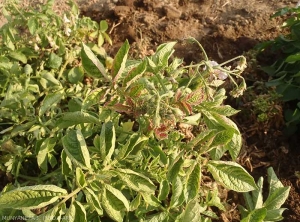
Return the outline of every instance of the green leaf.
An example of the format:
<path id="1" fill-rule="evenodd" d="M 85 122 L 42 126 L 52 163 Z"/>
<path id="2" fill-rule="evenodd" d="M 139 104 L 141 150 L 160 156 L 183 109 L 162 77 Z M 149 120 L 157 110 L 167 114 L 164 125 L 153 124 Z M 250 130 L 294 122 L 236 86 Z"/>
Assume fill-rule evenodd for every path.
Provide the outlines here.
<path id="1" fill-rule="evenodd" d="M 131 201 L 130 206 L 130 211 L 134 211 L 140 206 L 141 202 L 142 199 L 140 194 L 139 194 Z"/>
<path id="2" fill-rule="evenodd" d="M 61 66 L 62 62 L 62 58 L 54 53 L 51 53 L 48 60 L 48 63 L 47 63 L 50 68 L 57 69 Z"/>
<path id="3" fill-rule="evenodd" d="M 241 134 L 233 134 L 232 138 L 231 139 L 225 146 L 226 150 L 228 150 L 232 159 L 235 160 L 236 160 L 239 154 L 242 147 L 242 138 Z"/>
<path id="4" fill-rule="evenodd" d="M 72 204 L 75 208 L 75 214 L 73 218 L 69 218 L 72 220 L 70 221 L 87 222 L 87 217 L 86 213 L 87 214 L 85 209 L 83 205 L 79 202 L 78 201 L 74 201 Z"/>
<path id="5" fill-rule="evenodd" d="M 155 192 L 156 188 L 156 187 L 150 179 L 142 174 L 141 174 L 129 169 L 122 169 L 118 168 L 120 169 L 115 170 L 116 173 L 122 182 L 123 182 L 130 188 L 138 192 L 142 192 L 149 193 L 151 194 Z"/>
<path id="6" fill-rule="evenodd" d="M 101 20 L 100 23 L 100 31 L 103 32 L 107 31 L 108 27 L 108 23 L 104 20 Z"/>
<path id="7" fill-rule="evenodd" d="M 300 61 L 300 53 L 295 53 L 297 54 L 289 55 L 285 60 L 285 62 L 290 63 L 294 63 L 298 61 Z"/>
<path id="8" fill-rule="evenodd" d="M 178 175 L 172 182 L 172 195 L 170 203 L 170 208 L 175 208 L 173 207 L 181 206 L 184 201 L 184 188 L 180 177 Z"/>
<path id="9" fill-rule="evenodd" d="M 271 167 L 270 166 L 267 170 L 268 177 L 269 189 L 269 195 L 270 195 L 276 190 L 279 188 L 285 187 L 283 185 L 276 175 L 276 173 L 275 173 L 273 168 Z"/>
<path id="10" fill-rule="evenodd" d="M 200 213 L 202 212 L 202 208 L 201 207 L 197 201 L 192 201 L 188 203 L 184 211 L 176 218 L 176 222 L 198 222 L 202 221 Z"/>
<path id="11" fill-rule="evenodd" d="M 231 140 L 234 134 L 234 131 L 230 130 L 222 130 L 224 131 L 219 131 L 214 138 L 213 141 L 210 146 L 211 148 L 214 147 L 219 146 L 223 146 L 229 143 Z"/>
<path id="12" fill-rule="evenodd" d="M 152 194 L 146 193 L 141 193 L 142 196 L 146 204 L 147 205 L 154 206 L 152 207 L 157 207 L 161 206 L 161 204 L 159 200 Z"/>
<path id="13" fill-rule="evenodd" d="M 228 105 L 223 105 L 225 106 L 214 107 L 213 111 L 214 109 L 214 113 L 215 112 L 221 115 L 227 116 L 231 116 L 236 114 L 241 111 L 237 110 L 235 110 L 235 109 Z"/>
<path id="14" fill-rule="evenodd" d="M 41 78 L 42 76 L 41 85 L 43 82 L 42 80 L 45 79 L 46 81 L 45 85 L 44 83 L 43 86 L 45 88 L 49 88 L 46 86 L 51 85 L 53 85 L 51 84 L 59 86 L 60 85 L 60 81 L 55 78 L 54 74 L 47 71 L 44 71 L 43 73 L 42 71 Z"/>
<path id="15" fill-rule="evenodd" d="M 88 149 L 83 136 L 79 128 L 76 130 L 72 130 L 68 131 L 66 135 L 62 138 L 62 143 L 65 151 L 67 155 L 75 165 L 78 165 L 84 169 L 91 168 L 90 161 L 90 157 Z"/>
<path id="16" fill-rule="evenodd" d="M 124 206 L 126 210 L 129 211 L 129 203 L 127 199 L 122 192 L 115 188 L 107 184 L 104 185 L 106 186 L 104 186 L 108 193 L 109 191 L 111 194 L 112 195 L 120 201 L 122 202 L 123 208 Z M 115 201 L 114 201 L 115 203 L 117 202 Z"/>
<path id="17" fill-rule="evenodd" d="M 61 164 L 62 170 L 62 174 L 66 176 L 70 174 L 72 171 L 73 173 L 73 166 L 70 158 L 67 156 L 65 151 L 64 150 L 61 152 L 61 156 L 62 166 Z"/>
<path id="18" fill-rule="evenodd" d="M 168 181 L 174 181 L 174 180 L 177 176 L 184 162 L 184 161 L 181 156 L 180 154 L 174 161 L 173 163 L 168 169 L 167 177 Z"/>
<path id="19" fill-rule="evenodd" d="M 186 182 L 184 191 L 185 195 L 186 202 L 188 202 L 196 198 L 199 192 L 201 179 L 201 166 L 197 163 L 195 162 L 191 168 L 189 169 L 189 173 L 187 176 L 187 182 Z"/>
<path id="20" fill-rule="evenodd" d="M 99 215 L 103 215 L 103 210 L 100 204 L 100 200 L 98 195 L 95 194 L 93 190 L 88 187 L 84 187 L 86 188 L 83 190 L 85 194 L 87 203 L 92 206 L 93 210 L 94 208 L 98 214 Z"/>
<path id="21" fill-rule="evenodd" d="M 38 166 L 41 168 L 42 173 L 46 173 L 48 169 L 48 159 L 47 157 L 49 152 L 53 151 L 54 146 L 55 148 L 56 143 L 56 139 L 54 138 L 46 138 L 42 143 L 39 149 L 37 157 Z"/>
<path id="22" fill-rule="evenodd" d="M 27 22 L 27 24 L 29 31 L 31 34 L 32 35 L 34 35 L 35 34 L 37 29 L 38 29 L 38 24 L 39 26 L 37 18 L 33 17 L 30 17 Z"/>
<path id="23" fill-rule="evenodd" d="M 260 208 L 262 209 L 256 209 L 250 212 L 247 217 L 241 220 L 241 222 L 262 222 L 266 221 L 264 220 L 266 216 L 267 210 L 264 208 Z"/>
<path id="24" fill-rule="evenodd" d="M 89 47 L 82 43 L 82 47 L 81 54 L 82 64 L 87 73 L 92 77 L 98 79 L 102 77 L 103 76 L 106 80 L 110 80 L 110 79 L 107 74 L 104 66 L 98 59 Z"/>
<path id="25" fill-rule="evenodd" d="M 0 208 L 7 208 L 20 209 L 24 208 L 35 209 L 42 208 L 48 205 L 53 203 L 67 194 L 66 190 L 61 188 L 54 185 L 38 185 L 34 186 L 27 186 L 19 188 L 6 192 L 2 193 L 0 197 Z"/>
<path id="26" fill-rule="evenodd" d="M 80 111 L 76 111 L 74 112 L 65 112 L 61 118 L 57 120 L 56 124 L 58 128 L 67 128 L 71 126 L 86 123 L 91 123 L 99 125 L 101 124 L 100 120 L 93 115 L 90 114 L 86 112 Z"/>
<path id="27" fill-rule="evenodd" d="M 152 215 L 149 217 L 148 217 L 144 220 L 142 221 L 147 222 L 165 222 L 169 220 L 167 220 L 168 218 L 168 213 L 166 212 L 160 212 L 162 213 L 158 213 L 154 215 Z"/>
<path id="28" fill-rule="evenodd" d="M 77 167 L 75 172 L 76 172 L 75 176 L 76 180 L 76 183 L 78 187 L 83 188 L 87 186 L 87 183 L 85 179 L 85 176 L 82 170 L 80 169 L 82 168 Z"/>
<path id="29" fill-rule="evenodd" d="M 209 161 L 207 165 L 208 169 L 212 174 L 215 180 L 222 184 L 222 185 L 228 189 L 233 190 L 239 192 L 247 192 L 252 190 L 257 189 L 257 187 L 254 181 L 254 180 L 248 172 L 238 164 L 234 162 L 226 161 Z"/>
<path id="30" fill-rule="evenodd" d="M 44 213 L 36 217 L 34 217 L 28 220 L 25 221 L 30 222 L 34 222 L 38 221 L 49 222 L 53 222 L 53 218 L 57 218 L 57 214 L 59 210 L 59 206 L 58 208 L 57 205 L 56 206 Z"/>
<path id="31" fill-rule="evenodd" d="M 277 190 L 272 191 L 263 205 L 267 210 L 272 210 L 280 208 L 287 198 L 288 198 L 290 187 L 282 187 L 280 188 L 275 189 Z"/>
<path id="32" fill-rule="evenodd" d="M 160 201 L 165 200 L 168 196 L 170 191 L 170 187 L 168 181 L 166 180 L 164 180 L 160 182 L 160 184 L 158 198 Z"/>
<path id="33" fill-rule="evenodd" d="M 105 97 L 109 90 L 110 89 L 104 88 L 97 88 L 89 93 L 84 99 L 82 103 L 82 110 L 87 110 L 92 106 L 96 104 L 100 104 L 98 103 L 101 102 L 101 100 L 105 100 Z"/>
<path id="34" fill-rule="evenodd" d="M 83 81 L 84 75 L 84 69 L 83 71 L 82 67 L 73 67 L 68 73 L 68 78 L 69 82 L 74 83 L 72 84 L 76 84 Z"/>
<path id="35" fill-rule="evenodd" d="M 44 99 L 41 103 L 41 106 L 39 110 L 39 116 L 42 116 L 45 112 L 51 108 L 55 107 L 57 103 L 59 103 L 64 95 L 64 89 L 57 91 L 53 93 L 46 95 Z"/>
<path id="36" fill-rule="evenodd" d="M 123 222 L 124 212 L 120 211 L 120 209 L 118 205 L 117 206 L 115 201 L 114 203 L 114 199 L 115 199 L 113 195 L 105 189 L 104 188 L 101 197 L 101 203 L 103 208 L 110 218 L 117 222 Z"/>
<path id="37" fill-rule="evenodd" d="M 250 210 L 261 208 L 263 207 L 263 177 L 260 177 L 258 180 L 257 185 L 258 187 L 259 188 L 253 191 L 252 192 L 253 209 Z"/>
<path id="38" fill-rule="evenodd" d="M 111 76 L 112 74 L 113 82 L 116 83 L 117 83 L 118 80 L 122 73 L 123 73 L 127 59 L 129 48 L 130 47 L 127 39 L 125 42 L 119 50 L 116 55 L 113 62 Z"/>
<path id="39" fill-rule="evenodd" d="M 117 161 L 118 160 L 126 159 L 126 158 L 133 150 L 137 145 L 144 141 L 148 140 L 148 137 L 141 135 L 137 133 L 133 133 L 127 141 L 125 145 L 121 145 L 121 148 L 120 148 L 118 153 L 116 157 Z"/>
<path id="40" fill-rule="evenodd" d="M 25 64 L 27 63 L 27 59 L 25 55 L 21 52 L 17 51 L 13 51 L 9 52 L 8 56 L 12 58 Z"/>
<path id="41" fill-rule="evenodd" d="M 140 63 L 137 67 L 133 68 L 125 77 L 123 81 L 123 88 L 124 86 L 126 90 L 132 83 L 136 81 L 143 75 L 146 70 L 147 66 L 147 62 L 145 59 L 144 61 Z"/>
<path id="42" fill-rule="evenodd" d="M 116 141 L 116 137 L 115 128 L 113 122 L 109 121 L 109 122 L 103 124 L 100 136 L 100 144 L 99 142 L 100 147 L 100 151 L 102 160 L 104 160 L 104 165 L 111 160 L 112 155 L 115 149 Z"/>
<path id="43" fill-rule="evenodd" d="M 267 213 L 265 219 L 264 217 L 264 221 L 280 221 L 284 219 L 283 215 L 282 217 L 283 212 L 287 209 L 285 208 L 278 208 L 280 209 L 268 210 L 267 209 Z"/>

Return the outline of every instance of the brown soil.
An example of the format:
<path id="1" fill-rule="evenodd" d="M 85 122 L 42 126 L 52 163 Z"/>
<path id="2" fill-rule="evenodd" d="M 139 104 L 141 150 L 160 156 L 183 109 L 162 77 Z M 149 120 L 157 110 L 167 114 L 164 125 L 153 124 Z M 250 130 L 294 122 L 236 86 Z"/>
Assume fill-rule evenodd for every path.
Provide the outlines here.
<path id="1" fill-rule="evenodd" d="M 169 41 L 178 41 L 176 48 L 176 55 L 185 59 L 187 63 L 193 61 L 197 62 L 203 58 L 201 52 L 195 45 L 183 44 L 183 40 L 190 36 L 194 37 L 204 46 L 210 59 L 221 62 L 247 52 L 253 48 L 257 43 L 274 38 L 280 31 L 280 20 L 269 20 L 270 15 L 280 8 L 287 6 L 295 6 L 298 0 L 271 0 L 267 1 L 259 0 L 118 0 L 77 0 L 84 15 L 89 16 L 98 21 L 104 19 L 108 21 L 110 25 L 109 33 L 114 43 L 112 47 L 108 47 L 108 53 L 114 55 L 126 38 L 131 42 L 131 56 L 140 57 L 151 54 L 159 44 Z M 287 208 L 284 215 L 286 222 L 300 221 L 300 179 L 295 176 L 295 172 L 300 170 L 300 143 L 299 138 L 286 139 L 281 133 L 282 125 L 281 116 L 274 117 L 268 124 L 260 124 L 246 112 L 248 108 L 238 103 L 237 107 L 243 111 L 234 118 L 244 136 L 244 144 L 240 159 L 240 163 L 244 165 L 256 179 L 261 176 L 266 176 L 267 167 L 272 166 L 284 185 L 291 186 L 290 196 L 283 207 Z M 255 65 L 251 65 L 244 74 L 251 86 L 257 80 L 263 80 L 267 77 L 257 70 Z M 221 221 L 239 221 L 233 209 L 232 214 L 221 215 Z M 232 201 L 227 200 L 232 206 L 232 210 L 238 202 L 239 198 L 232 195 Z M 65 8 L 64 1 L 57 1 L 56 8 L 61 11 Z M 246 105 L 249 100 L 246 95 L 241 101 Z M 233 104 L 237 101 L 229 101 Z"/>

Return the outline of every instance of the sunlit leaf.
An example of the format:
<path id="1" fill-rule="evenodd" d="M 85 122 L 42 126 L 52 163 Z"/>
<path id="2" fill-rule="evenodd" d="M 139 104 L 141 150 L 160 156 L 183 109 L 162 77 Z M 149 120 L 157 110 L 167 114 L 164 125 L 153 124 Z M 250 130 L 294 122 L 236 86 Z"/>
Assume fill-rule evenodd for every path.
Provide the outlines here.
<path id="1" fill-rule="evenodd" d="M 208 169 L 212 174 L 215 180 L 222 184 L 222 185 L 228 189 L 233 190 L 239 192 L 247 192 L 252 190 L 257 189 L 257 187 L 254 181 L 254 180 L 248 172 L 238 164 L 234 162 L 226 161 L 209 161 L 207 165 Z"/>
<path id="2" fill-rule="evenodd" d="M 90 157 L 88 149 L 84 138 L 80 130 L 79 129 L 77 130 L 72 130 L 68 131 L 66 135 L 62 138 L 62 143 L 65 151 L 67 155 L 75 165 L 78 165 L 84 168 L 91 168 L 90 161 Z"/>
<path id="3" fill-rule="evenodd" d="M 41 208 L 53 203 L 67 194 L 66 190 L 61 188 L 54 185 L 38 185 L 34 186 L 27 186 L 18 188 L 1 194 L 0 199 L 0 208 L 9 208 L 20 209 L 24 208 L 35 209 Z"/>

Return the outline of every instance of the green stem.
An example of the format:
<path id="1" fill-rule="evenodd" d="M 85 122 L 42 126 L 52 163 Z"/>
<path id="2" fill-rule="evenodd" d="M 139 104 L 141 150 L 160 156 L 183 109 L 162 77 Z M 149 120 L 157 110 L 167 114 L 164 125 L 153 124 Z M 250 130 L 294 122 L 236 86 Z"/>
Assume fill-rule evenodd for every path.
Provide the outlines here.
<path id="1" fill-rule="evenodd" d="M 165 94 L 166 92 L 167 94 L 168 90 L 164 84 L 161 78 L 158 73 L 155 73 L 155 75 L 157 78 L 164 91 Z"/>
<path id="2" fill-rule="evenodd" d="M 58 203 L 58 206 L 64 203 L 68 200 L 74 196 L 82 190 L 83 189 L 79 187 L 72 192 L 66 196 L 65 195 L 62 201 Z"/>
<path id="3" fill-rule="evenodd" d="M 208 57 L 203 47 L 202 46 L 195 38 L 191 37 L 190 39 L 198 44 L 198 45 L 202 51 L 204 55 L 206 61 L 209 61 Z"/>
<path id="4" fill-rule="evenodd" d="M 73 57 L 74 56 L 70 55 L 70 52 L 66 60 L 61 68 L 59 72 L 57 80 L 58 79 L 59 80 L 62 76 L 64 71 L 69 63 L 72 61 Z"/>

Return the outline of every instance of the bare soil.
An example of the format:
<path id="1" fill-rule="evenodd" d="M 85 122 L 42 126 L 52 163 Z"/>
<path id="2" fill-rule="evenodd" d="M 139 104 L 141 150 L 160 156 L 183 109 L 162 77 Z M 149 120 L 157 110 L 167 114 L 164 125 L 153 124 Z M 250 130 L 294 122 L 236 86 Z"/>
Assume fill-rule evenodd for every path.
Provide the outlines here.
<path id="1" fill-rule="evenodd" d="M 265 81 L 268 77 L 259 70 L 259 65 L 251 61 L 251 50 L 257 43 L 274 38 L 280 33 L 281 20 L 277 19 L 270 20 L 270 16 L 279 8 L 296 5 L 297 0 L 270 0 L 266 1 L 262 0 L 88 0 L 77 0 L 83 15 L 88 16 L 97 21 L 105 19 L 109 22 L 110 26 L 109 32 L 114 44 L 106 48 L 109 54 L 114 55 L 123 42 L 128 39 L 131 44 L 131 56 L 140 57 L 151 54 L 159 44 L 169 41 L 177 41 L 176 55 L 184 59 L 188 63 L 192 61 L 197 62 L 203 58 L 200 50 L 195 45 L 183 44 L 183 40 L 190 36 L 194 37 L 204 46 L 210 59 L 221 62 L 239 55 L 244 54 L 249 57 L 249 67 L 244 74 L 248 84 L 252 86 L 258 81 Z M 284 214 L 284 221 L 289 222 L 300 221 L 300 179 L 295 175 L 295 171 L 300 171 L 300 136 L 296 135 L 292 138 L 287 138 L 282 135 L 283 119 L 282 115 L 276 116 L 266 124 L 260 124 L 247 110 L 247 105 L 250 101 L 246 94 L 242 99 L 227 101 L 242 111 L 234 117 L 243 135 L 244 143 L 239 161 L 256 179 L 261 176 L 266 176 L 267 167 L 272 166 L 284 185 L 291 186 L 290 196 L 283 207 L 287 208 Z M 221 215 L 220 221 L 240 221 L 235 209 L 237 204 L 241 203 L 241 199 L 230 192 L 227 200 L 230 206 L 228 213 Z M 57 1 L 56 8 L 60 12 L 66 9 L 65 1 Z M 23 0 L 25 6 L 34 1 Z"/>

